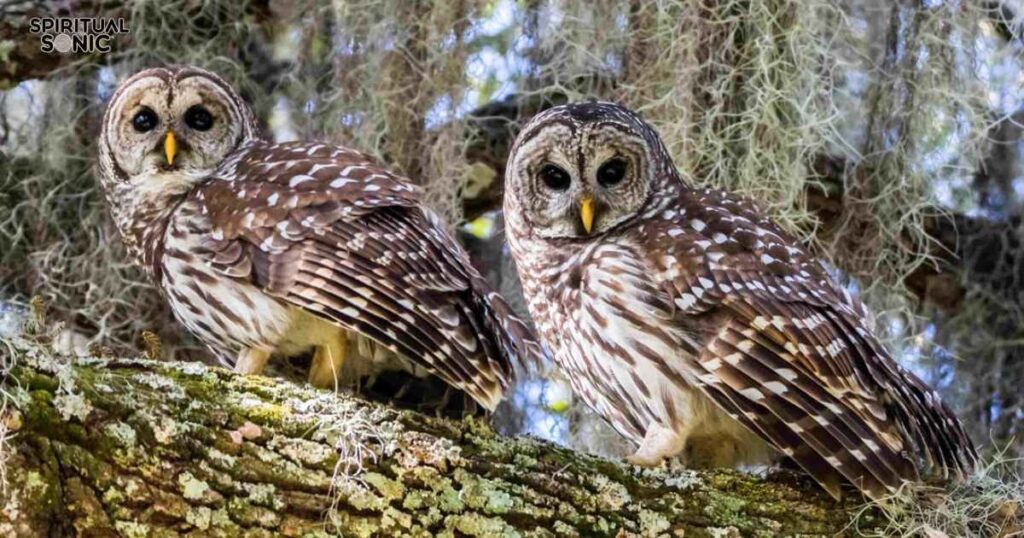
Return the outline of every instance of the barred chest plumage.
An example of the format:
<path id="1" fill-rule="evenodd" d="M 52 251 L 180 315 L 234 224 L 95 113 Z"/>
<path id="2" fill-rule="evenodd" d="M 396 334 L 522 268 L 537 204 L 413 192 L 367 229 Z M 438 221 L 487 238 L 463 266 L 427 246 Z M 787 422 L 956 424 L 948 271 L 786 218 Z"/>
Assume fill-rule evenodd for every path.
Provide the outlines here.
<path id="1" fill-rule="evenodd" d="M 650 429 L 657 426 L 689 433 L 692 451 L 686 456 L 693 466 L 712 465 L 723 456 L 742 463 L 764 463 L 775 457 L 773 451 L 699 391 L 691 372 L 704 340 L 697 326 L 687 328 L 686 321 L 674 317 L 673 309 L 659 289 L 650 287 L 650 267 L 640 258 L 630 233 L 610 234 L 603 242 L 550 248 L 541 240 L 520 237 L 509 241 L 520 260 L 529 260 L 520 267 L 527 304 L 542 336 L 551 346 L 555 360 L 565 372 L 575 394 L 607 420 L 622 435 L 639 445 Z M 712 453 L 718 445 L 722 456 Z"/>
<path id="2" fill-rule="evenodd" d="M 233 367 L 240 351 L 247 349 L 262 349 L 275 356 L 290 357 L 311 351 L 319 343 L 336 339 L 341 329 L 334 324 L 304 311 L 261 291 L 249 279 L 249 275 L 234 277 L 208 264 L 200 254 L 208 247 L 203 244 L 218 234 L 197 204 L 186 199 L 169 218 L 163 240 L 162 256 L 159 262 L 159 285 L 166 296 L 176 318 L 208 346 L 222 364 Z M 363 335 L 351 332 L 349 343 L 351 360 L 344 364 L 340 379 L 345 383 L 355 382 L 358 378 L 383 369 L 413 369 L 403 359 Z"/>
<path id="3" fill-rule="evenodd" d="M 232 364 L 238 351 L 244 348 L 274 348 L 276 343 L 294 321 L 292 309 L 279 300 L 261 292 L 248 282 L 225 274 L 203 262 L 197 254 L 201 251 L 203 238 L 212 232 L 210 223 L 197 207 L 185 201 L 170 218 L 163 237 L 163 253 L 159 262 L 159 283 L 177 319 L 207 344 L 224 364 Z"/>
<path id="4" fill-rule="evenodd" d="M 412 181 L 386 169 L 372 157 L 356 150 L 313 141 L 271 143 L 260 138 L 253 113 L 228 82 L 212 73 L 188 66 L 143 70 L 119 85 L 107 106 L 100 135 L 100 179 L 114 219 L 135 262 L 145 268 L 165 294 L 176 317 L 238 374 L 261 374 L 274 356 L 309 355 L 309 382 L 316 387 L 334 388 L 395 367 L 438 377 L 493 411 L 522 363 L 533 363 L 539 348 L 530 331 L 476 271 L 457 242 L 423 204 L 422 193 Z"/>
<path id="5" fill-rule="evenodd" d="M 921 471 L 937 469 L 940 476 L 966 476 L 978 458 L 965 431 L 933 391 L 893 361 L 873 333 L 865 312 L 807 251 L 751 201 L 724 191 L 694 188 L 681 176 L 656 131 L 632 111 L 610 103 L 581 103 L 552 108 L 532 118 L 516 138 L 506 172 L 505 208 L 515 255 L 524 282 L 548 276 L 554 280 L 524 286 L 547 331 L 557 330 L 555 358 L 567 371 L 586 402 L 634 441 L 647 429 L 631 461 L 649 466 L 681 454 L 694 465 L 693 451 L 708 447 L 707 462 L 734 465 L 750 460 L 741 452 L 767 448 L 795 460 L 837 499 L 845 480 L 876 499 L 892 493 L 906 480 L 918 480 Z M 550 266 L 547 261 L 561 257 L 569 244 L 583 254 Z M 567 297 L 563 285 L 580 290 Z M 547 311 L 561 307 L 561 317 Z"/>

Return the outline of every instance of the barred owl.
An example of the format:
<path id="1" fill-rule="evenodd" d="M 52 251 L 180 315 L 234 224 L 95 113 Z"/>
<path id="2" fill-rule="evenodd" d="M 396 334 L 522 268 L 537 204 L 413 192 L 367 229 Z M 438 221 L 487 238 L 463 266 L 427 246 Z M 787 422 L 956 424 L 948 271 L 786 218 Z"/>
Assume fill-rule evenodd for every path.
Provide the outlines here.
<path id="1" fill-rule="evenodd" d="M 398 360 L 424 369 L 465 392 L 490 410 L 499 402 L 517 363 L 529 361 L 539 348 L 527 328 L 472 267 L 466 255 L 433 212 L 421 205 L 419 187 L 383 168 L 368 155 L 346 148 L 318 142 L 270 143 L 260 139 L 252 113 L 237 93 L 219 76 L 192 66 L 144 70 L 119 85 L 105 112 L 99 148 L 101 180 L 112 216 L 133 261 L 145 269 L 164 293 L 177 319 L 239 373 L 260 373 L 270 357 L 314 352 L 308 379 L 317 386 L 332 386 L 349 365 Z"/>
<path id="2" fill-rule="evenodd" d="M 534 117 L 519 134 L 508 162 L 504 206 L 508 238 L 537 329 L 582 400 L 639 447 L 629 460 L 651 466 L 676 455 L 692 466 L 763 465 L 788 456 L 838 499 L 844 480 L 876 499 L 928 469 L 945 478 L 969 474 L 976 462 L 976 452 L 957 418 L 923 382 L 894 362 L 873 335 L 861 304 L 830 279 L 823 266 L 746 200 L 722 191 L 692 188 L 681 179 L 657 133 L 634 113 L 610 103 L 587 103 L 556 107 Z"/>

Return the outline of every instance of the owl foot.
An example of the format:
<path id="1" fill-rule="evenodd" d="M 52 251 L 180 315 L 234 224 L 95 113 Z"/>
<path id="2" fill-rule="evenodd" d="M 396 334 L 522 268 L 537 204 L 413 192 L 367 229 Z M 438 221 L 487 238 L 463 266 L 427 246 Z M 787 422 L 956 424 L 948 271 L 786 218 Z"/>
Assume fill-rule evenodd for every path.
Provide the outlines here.
<path id="1" fill-rule="evenodd" d="M 332 341 L 324 343 L 316 347 L 308 378 L 310 384 L 319 388 L 334 389 L 337 393 L 339 386 L 339 382 L 345 357 L 347 341 L 347 332 L 339 331 L 337 337 Z"/>
<path id="2" fill-rule="evenodd" d="M 254 348 L 245 348 L 240 351 L 234 366 L 234 371 L 239 374 L 246 375 L 258 375 L 262 373 L 271 354 L 269 350 Z"/>
<path id="3" fill-rule="evenodd" d="M 659 466 L 664 459 L 678 454 L 684 447 L 685 439 L 676 432 L 657 423 L 649 426 L 637 451 L 625 459 L 631 464 L 647 467 Z"/>

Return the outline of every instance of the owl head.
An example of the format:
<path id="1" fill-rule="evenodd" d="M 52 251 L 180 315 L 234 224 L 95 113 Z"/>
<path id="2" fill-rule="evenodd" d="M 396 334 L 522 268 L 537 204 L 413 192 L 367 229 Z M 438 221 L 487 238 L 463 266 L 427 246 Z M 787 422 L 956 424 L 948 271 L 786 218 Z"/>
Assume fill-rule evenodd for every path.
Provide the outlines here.
<path id="1" fill-rule="evenodd" d="M 109 102 L 103 122 L 101 137 L 101 162 L 110 174 L 105 179 L 126 181 L 142 175 L 157 182 L 165 173 L 199 179 L 207 176 L 232 151 L 246 141 L 255 137 L 256 129 L 251 111 L 230 85 L 217 75 L 194 67 L 151 68 L 140 72 L 121 83 Z"/>
<path id="2" fill-rule="evenodd" d="M 660 139 L 649 125 L 628 109 L 611 103 L 587 102 L 554 107 L 536 116 L 524 126 L 513 147 L 506 169 L 506 207 L 512 206 L 531 231 L 542 238 L 561 239 L 586 238 L 603 234 L 640 213 L 672 164 Z"/>
<path id="3" fill-rule="evenodd" d="M 110 99 L 104 117 L 98 146 L 100 178 L 113 216 L 130 251 L 137 252 L 138 233 L 151 223 L 155 215 L 173 205 L 173 198 L 187 192 L 197 183 L 209 177 L 231 152 L 258 136 L 255 121 L 249 108 L 227 82 L 212 73 L 193 66 L 145 69 L 122 82 Z"/>

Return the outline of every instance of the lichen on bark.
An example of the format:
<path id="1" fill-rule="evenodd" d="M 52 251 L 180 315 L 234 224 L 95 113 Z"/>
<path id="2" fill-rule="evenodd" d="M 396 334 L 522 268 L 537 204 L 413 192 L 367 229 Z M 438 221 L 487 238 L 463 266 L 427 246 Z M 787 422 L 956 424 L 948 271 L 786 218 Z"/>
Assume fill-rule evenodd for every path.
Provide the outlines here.
<path id="1" fill-rule="evenodd" d="M 779 534 L 833 535 L 842 532 L 861 503 L 856 497 L 835 503 L 806 479 L 785 472 L 763 479 L 734 471 L 676 471 L 646 470 L 576 452 L 537 439 L 501 437 L 480 418 L 457 420 L 437 418 L 265 377 L 243 377 L 205 365 L 116 358 L 68 359 L 24 338 L 5 341 L 16 362 L 4 383 L 18 428 L 7 444 L 7 489 L 0 510 L 0 535 L 25 536 L 484 536 L 763 536 Z"/>

